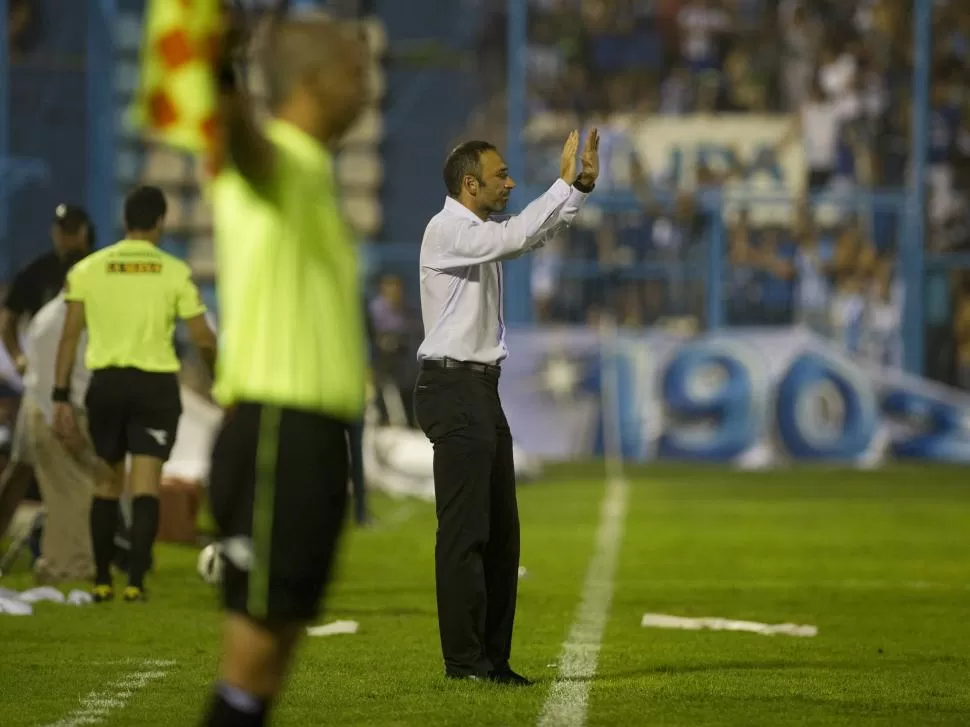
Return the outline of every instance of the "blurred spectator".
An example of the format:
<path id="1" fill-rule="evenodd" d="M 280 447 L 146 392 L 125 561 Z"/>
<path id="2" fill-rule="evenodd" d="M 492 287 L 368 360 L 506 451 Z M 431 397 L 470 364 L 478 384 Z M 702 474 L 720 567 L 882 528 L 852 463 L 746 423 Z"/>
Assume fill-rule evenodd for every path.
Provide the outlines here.
<path id="1" fill-rule="evenodd" d="M 678 23 L 681 41 L 681 54 L 694 74 L 717 69 L 720 65 L 720 45 L 731 26 L 731 19 L 728 13 L 717 0 L 688 0 L 683 6 L 678 15 Z"/>
<path id="2" fill-rule="evenodd" d="M 767 110 L 768 102 L 768 84 L 765 77 L 760 73 L 761 69 L 756 66 L 749 51 L 741 44 L 736 44 L 725 59 L 723 76 L 724 86 L 723 110 L 734 112 L 750 112 L 759 113 Z"/>
<path id="3" fill-rule="evenodd" d="M 532 298 L 535 307 L 534 312 L 536 321 L 540 323 L 550 322 L 553 318 L 555 297 L 558 289 L 558 278 L 561 261 L 561 240 L 555 240 L 534 253 L 532 260 L 531 283 Z"/>
<path id="4" fill-rule="evenodd" d="M 82 256 L 94 249 L 93 228 L 85 211 L 74 205 L 60 204 L 55 209 L 51 231 L 54 249 L 36 258 L 14 277 L 0 314 L 0 339 L 20 375 L 24 373 L 26 361 L 20 346 L 20 329 L 45 305 L 62 290 L 68 270 L 78 257 Z"/>
<path id="5" fill-rule="evenodd" d="M 751 242 L 751 232 L 747 210 L 743 210 L 730 229 L 728 252 L 728 277 L 727 294 L 728 308 L 727 312 L 729 325 L 746 325 L 752 322 L 752 314 L 758 304 L 760 293 L 757 277 L 757 251 L 753 249 Z"/>
<path id="6" fill-rule="evenodd" d="M 864 353 L 869 360 L 883 367 L 900 368 L 902 364 L 902 348 L 901 331 L 904 297 L 901 282 L 896 279 L 893 259 L 887 256 L 877 261 L 869 289 L 865 317 L 864 344 Z"/>
<path id="7" fill-rule="evenodd" d="M 762 322 L 768 325 L 784 325 L 792 323 L 793 286 L 792 282 L 795 274 L 795 268 L 793 264 L 794 252 L 792 245 L 782 238 L 781 232 L 773 227 L 764 231 L 755 256 L 760 272 L 761 301 L 764 311 Z"/>
<path id="8" fill-rule="evenodd" d="M 653 263 L 665 264 L 669 272 L 662 282 L 667 303 L 667 315 L 683 316 L 700 313 L 699 308 L 690 297 L 687 278 L 687 260 L 691 249 L 702 237 L 704 226 L 703 216 L 697 211 L 691 192 L 680 192 L 672 208 L 653 204 L 654 218 L 651 233 L 652 244 L 647 256 Z"/>
<path id="9" fill-rule="evenodd" d="M 419 314 L 405 305 L 404 291 L 401 279 L 393 275 L 385 275 L 380 280 L 378 293 L 370 302 L 368 307 L 370 330 L 373 340 L 374 352 L 374 378 L 384 422 L 403 423 L 413 427 L 413 383 L 417 375 L 416 352 L 423 330 Z"/>
<path id="10" fill-rule="evenodd" d="M 954 318 L 954 331 L 956 362 L 956 382 L 959 387 L 966 390 L 970 390 L 970 295 L 965 283 L 957 300 L 957 306 Z"/>
<path id="11" fill-rule="evenodd" d="M 850 51 L 849 45 L 839 40 L 837 36 L 830 35 L 823 44 L 818 71 L 818 82 L 823 92 L 828 98 L 837 100 L 845 96 L 853 86 L 858 66 L 858 61 L 855 55 Z"/>
<path id="12" fill-rule="evenodd" d="M 661 85 L 660 92 L 659 113 L 665 115 L 680 115 L 686 113 L 693 103 L 693 88 L 689 71 L 685 65 L 677 64 Z"/>
<path id="13" fill-rule="evenodd" d="M 804 4 L 796 3 L 787 14 L 782 12 L 781 25 L 784 58 L 783 79 L 784 98 L 787 108 L 799 108 L 806 99 L 814 82 L 817 57 L 819 53 L 822 35 L 822 25 L 810 15 Z"/>
<path id="14" fill-rule="evenodd" d="M 826 186 L 833 180 L 838 162 L 840 136 L 842 125 L 852 111 L 851 107 L 840 101 L 827 97 L 820 83 L 816 82 L 812 86 L 808 97 L 800 107 L 784 137 L 779 142 L 776 152 L 781 153 L 787 145 L 799 139 L 803 145 L 807 170 L 806 189 L 815 191 Z"/>
<path id="15" fill-rule="evenodd" d="M 851 354 L 859 354 L 862 342 L 866 304 L 864 276 L 853 266 L 842 267 L 835 277 L 835 292 L 830 304 L 830 323 L 833 340 Z"/>
<path id="16" fill-rule="evenodd" d="M 12 60 L 16 61 L 32 50 L 38 40 L 40 29 L 40 19 L 35 0 L 8 0 L 7 37 L 7 45 Z"/>
<path id="17" fill-rule="evenodd" d="M 834 250 L 828 240 L 823 241 L 814 226 L 802 217 L 802 221 L 795 233 L 796 237 L 796 245 L 794 257 L 795 279 L 795 321 L 808 327 L 816 333 L 827 337 L 830 332 L 829 319 L 830 279 L 832 268 Z"/>
<path id="18" fill-rule="evenodd" d="M 933 81 L 931 91 L 931 106 L 928 153 L 930 196 L 929 213 L 931 222 L 937 227 L 943 225 L 952 213 L 954 203 L 953 190 L 953 157 L 955 152 L 961 121 L 961 113 L 952 89 L 947 79 L 938 75 Z"/>

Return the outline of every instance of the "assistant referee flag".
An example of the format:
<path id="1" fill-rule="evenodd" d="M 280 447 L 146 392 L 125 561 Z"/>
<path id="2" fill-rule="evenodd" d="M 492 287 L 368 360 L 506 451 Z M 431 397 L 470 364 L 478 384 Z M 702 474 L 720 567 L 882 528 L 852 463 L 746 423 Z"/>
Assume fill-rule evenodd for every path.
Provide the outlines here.
<path id="1" fill-rule="evenodd" d="M 217 99 L 212 67 L 221 38 L 221 14 L 219 0 L 150 0 L 146 12 L 142 49 L 139 86 L 131 111 L 131 119 L 137 127 L 156 140 L 197 153 L 209 152 L 217 127 Z"/>

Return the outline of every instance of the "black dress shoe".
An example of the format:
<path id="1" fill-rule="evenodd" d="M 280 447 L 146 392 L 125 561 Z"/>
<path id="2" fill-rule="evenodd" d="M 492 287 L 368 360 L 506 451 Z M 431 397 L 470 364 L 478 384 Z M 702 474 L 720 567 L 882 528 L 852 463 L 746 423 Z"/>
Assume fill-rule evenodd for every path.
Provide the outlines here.
<path id="1" fill-rule="evenodd" d="M 479 681 L 483 679 L 482 675 L 474 674 L 467 674 L 447 672 L 445 674 L 446 679 L 460 681 Z"/>
<path id="2" fill-rule="evenodd" d="M 515 672 L 509 668 L 493 671 L 488 674 L 487 679 L 492 682 L 504 685 L 522 687 L 532 686 L 535 682 Z"/>

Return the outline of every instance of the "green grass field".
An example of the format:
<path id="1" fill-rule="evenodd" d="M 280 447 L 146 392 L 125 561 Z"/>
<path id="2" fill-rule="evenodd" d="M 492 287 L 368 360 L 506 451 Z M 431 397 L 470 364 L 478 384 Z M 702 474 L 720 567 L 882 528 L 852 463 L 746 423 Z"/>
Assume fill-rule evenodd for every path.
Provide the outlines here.
<path id="1" fill-rule="evenodd" d="M 590 682 L 587 725 L 970 725 L 970 478 L 967 470 L 913 467 L 864 473 L 819 469 L 770 474 L 730 473 L 714 469 L 654 468 L 633 473 L 613 601 L 595 677 Z M 513 666 L 540 681 L 533 689 L 511 690 L 484 684 L 445 683 L 438 653 L 432 570 L 434 517 L 431 505 L 378 498 L 372 504 L 380 523 L 368 530 L 351 529 L 326 618 L 359 620 L 359 634 L 308 639 L 276 715 L 276 725 L 462 725 L 535 725 L 555 676 L 561 646 L 573 619 L 593 549 L 604 485 L 600 469 L 572 467 L 553 471 L 545 481 L 520 488 L 525 576 L 521 583 Z M 196 724 L 216 666 L 219 631 L 215 592 L 195 575 L 195 549 L 161 545 L 149 603 L 78 608 L 42 603 L 31 618 L 0 615 L 0 726 L 76 724 L 189 726 Z M 820 633 L 814 639 L 725 632 L 646 629 L 639 624 L 645 612 L 817 625 Z M 70 721 L 90 693 L 108 697 L 119 690 L 131 692 L 99 722 Z M 0 579 L 2 587 L 29 588 L 27 573 Z M 132 688 L 132 672 L 155 671 L 143 688 Z"/>

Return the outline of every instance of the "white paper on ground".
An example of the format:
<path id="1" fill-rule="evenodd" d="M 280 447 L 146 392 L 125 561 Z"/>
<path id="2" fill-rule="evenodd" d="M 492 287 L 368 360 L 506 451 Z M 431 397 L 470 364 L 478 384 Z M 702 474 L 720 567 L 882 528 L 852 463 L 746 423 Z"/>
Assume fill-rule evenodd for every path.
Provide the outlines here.
<path id="1" fill-rule="evenodd" d="M 19 597 L 21 601 L 28 603 L 36 603 L 42 601 L 49 601 L 57 603 L 65 603 L 65 598 L 64 594 L 55 588 L 48 586 L 43 586 L 27 590 L 21 593 Z"/>
<path id="2" fill-rule="evenodd" d="M 325 636 L 357 633 L 359 626 L 358 622 L 350 620 L 339 620 L 324 625 L 306 628 L 309 636 Z"/>
<path id="3" fill-rule="evenodd" d="M 32 605 L 24 602 L 17 598 L 11 598 L 0 596 L 0 613 L 12 615 L 32 615 L 33 611 Z"/>
<path id="4" fill-rule="evenodd" d="M 0 613 L 15 615 L 33 615 L 33 604 L 41 602 L 48 602 L 78 606 L 90 604 L 93 600 L 90 594 L 77 589 L 72 590 L 67 597 L 59 590 L 51 586 L 43 586 L 27 590 L 21 593 L 10 589 L 0 588 Z"/>
<path id="5" fill-rule="evenodd" d="M 66 603 L 77 606 L 86 605 L 93 602 L 93 598 L 90 593 L 77 589 L 71 590 L 66 599 Z"/>
<path id="6" fill-rule="evenodd" d="M 778 624 L 767 624 L 755 622 L 730 620 L 721 618 L 689 618 L 657 613 L 645 613 L 642 619 L 641 626 L 659 628 L 689 630 L 698 630 L 741 631 L 769 635 L 781 634 L 800 637 L 815 637 L 818 633 L 818 627 L 811 625 L 800 625 L 788 623 Z"/>

